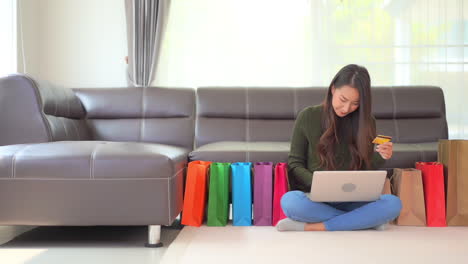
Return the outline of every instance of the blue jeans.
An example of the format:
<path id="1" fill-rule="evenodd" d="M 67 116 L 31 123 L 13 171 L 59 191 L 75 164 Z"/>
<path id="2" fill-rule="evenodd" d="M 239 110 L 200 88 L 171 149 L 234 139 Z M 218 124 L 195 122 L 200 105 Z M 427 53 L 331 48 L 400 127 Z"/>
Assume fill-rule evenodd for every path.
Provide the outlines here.
<path id="1" fill-rule="evenodd" d="M 281 205 L 284 212 L 287 217 L 293 220 L 302 222 L 313 223 L 323 222 L 327 230 L 332 231 L 341 231 L 367 229 L 386 223 L 396 218 L 399 214 L 402 206 L 400 199 L 393 195 L 381 195 L 379 200 L 372 202 L 336 202 L 324 203 L 311 201 L 305 193 L 300 191 L 290 191 L 281 197 Z"/>

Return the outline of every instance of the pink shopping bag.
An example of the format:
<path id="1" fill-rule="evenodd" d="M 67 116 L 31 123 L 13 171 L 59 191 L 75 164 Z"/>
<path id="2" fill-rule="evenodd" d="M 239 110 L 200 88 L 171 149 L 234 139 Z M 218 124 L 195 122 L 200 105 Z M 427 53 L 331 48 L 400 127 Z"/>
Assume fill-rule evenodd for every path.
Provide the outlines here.
<path id="1" fill-rule="evenodd" d="M 286 217 L 281 207 L 281 203 L 280 203 L 282 196 L 289 190 L 288 182 L 287 167 L 287 163 L 277 163 L 275 167 L 274 184 L 273 207 L 273 226 L 276 226 L 277 222 L 285 218 Z"/>

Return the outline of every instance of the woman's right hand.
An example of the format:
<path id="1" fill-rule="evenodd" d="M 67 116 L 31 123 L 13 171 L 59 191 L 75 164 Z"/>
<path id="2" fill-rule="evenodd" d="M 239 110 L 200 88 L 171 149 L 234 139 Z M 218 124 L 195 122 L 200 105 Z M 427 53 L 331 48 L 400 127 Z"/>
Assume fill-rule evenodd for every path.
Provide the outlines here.
<path id="1" fill-rule="evenodd" d="M 383 159 L 387 160 L 391 158 L 393 153 L 393 143 L 391 142 L 385 142 L 387 143 L 382 143 L 384 144 L 377 145 L 376 150 L 381 156 Z"/>

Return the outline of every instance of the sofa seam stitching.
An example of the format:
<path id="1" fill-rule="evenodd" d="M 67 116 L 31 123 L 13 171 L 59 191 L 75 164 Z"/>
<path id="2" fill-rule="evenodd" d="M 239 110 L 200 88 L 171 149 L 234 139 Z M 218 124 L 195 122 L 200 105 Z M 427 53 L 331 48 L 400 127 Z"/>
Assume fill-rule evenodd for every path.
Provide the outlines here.
<path id="1" fill-rule="evenodd" d="M 80 121 L 71 120 L 72 124 L 75 129 L 75 133 L 76 131 L 78 141 L 82 140 L 81 139 L 79 132 L 79 131 L 76 124 L 75 123 L 75 122 L 79 122 Z"/>
<path id="2" fill-rule="evenodd" d="M 250 122 L 249 117 L 250 119 L 249 113 L 250 109 L 249 104 L 249 96 L 248 87 L 245 87 L 245 108 L 246 116 L 245 114 L 246 120 L 246 126 L 245 130 L 246 136 L 245 134 L 246 144 L 246 148 L 245 159 L 247 162 L 250 161 L 250 154 L 249 149 L 250 135 L 249 130 Z"/>
<path id="3" fill-rule="evenodd" d="M 36 101 L 38 104 L 39 112 L 45 125 L 47 132 L 48 141 L 53 141 L 54 139 L 52 130 L 51 125 L 48 118 L 47 119 L 47 115 L 44 111 L 45 104 L 42 98 L 41 92 L 39 90 L 39 85 L 31 77 L 27 76 L 24 77 L 29 80 L 32 84 L 36 99 Z"/>
<path id="4" fill-rule="evenodd" d="M 141 108 L 141 113 L 140 128 L 139 142 L 143 141 L 144 131 L 145 126 L 146 108 L 146 102 L 145 98 L 146 94 L 146 86 L 143 86 L 142 88 L 141 103 L 142 107 Z"/>
<path id="5" fill-rule="evenodd" d="M 65 139 L 69 140 L 67 139 L 69 139 L 68 135 L 68 131 L 66 126 L 65 119 L 64 117 L 57 117 L 60 121 L 64 128 L 65 132 Z"/>
<path id="6" fill-rule="evenodd" d="M 23 151 L 31 145 L 27 145 L 25 146 L 19 150 L 18 150 L 13 154 L 12 159 L 12 165 L 11 174 L 12 172 L 11 177 L 12 179 L 16 178 L 16 158 L 19 153 Z"/>
<path id="7" fill-rule="evenodd" d="M 94 180 L 171 180 L 173 179 L 181 173 L 185 168 L 182 168 L 170 177 L 166 178 L 97 178 L 99 179 L 92 178 L 93 181 Z M 70 179 L 60 178 L 13 178 L 16 180 L 90 180 L 91 178 L 74 178 Z M 9 178 L 0 178 L 0 180 L 7 180 L 12 179 L 11 177 Z M 25 148 L 24 148 L 17 152 L 23 151 L 26 147 L 30 147 L 29 146 L 25 146 Z"/>
<path id="8" fill-rule="evenodd" d="M 168 223 L 170 226 L 171 222 L 170 224 L 171 214 L 171 204 L 170 193 L 171 193 L 170 186 L 170 179 L 167 179 L 168 195 Z M 177 176 L 177 173 L 176 174 Z"/>
<path id="9" fill-rule="evenodd" d="M 95 179 L 94 173 L 95 159 L 96 154 L 98 147 L 101 144 L 96 144 L 98 145 L 95 145 L 90 157 L 90 179 Z"/>
<path id="10" fill-rule="evenodd" d="M 395 129 L 396 138 L 398 142 L 400 141 L 399 130 L 398 124 L 396 116 L 396 107 L 397 109 L 396 102 L 396 96 L 394 92 L 394 87 L 391 87 L 390 89 L 392 97 L 393 107 L 393 121 Z"/>

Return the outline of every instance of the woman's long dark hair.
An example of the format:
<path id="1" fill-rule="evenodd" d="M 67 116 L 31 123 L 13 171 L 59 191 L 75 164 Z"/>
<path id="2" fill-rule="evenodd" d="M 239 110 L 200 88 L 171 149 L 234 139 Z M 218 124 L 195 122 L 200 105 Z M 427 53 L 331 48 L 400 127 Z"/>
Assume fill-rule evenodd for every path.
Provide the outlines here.
<path id="1" fill-rule="evenodd" d="M 317 146 L 321 167 L 328 170 L 335 170 L 343 164 L 336 164 L 335 155 L 337 144 L 342 142 L 348 144 L 349 151 L 351 155 L 350 170 L 357 170 L 367 168 L 371 168 L 371 161 L 373 150 L 372 139 L 376 136 L 375 126 L 371 112 L 371 82 L 369 74 L 366 68 L 355 64 L 351 64 L 342 68 L 334 77 L 329 87 L 327 95 L 323 102 L 322 125 L 322 135 Z M 332 88 L 339 89 L 345 85 L 351 86 L 359 91 L 359 107 L 353 112 L 342 118 L 338 118 L 332 106 Z"/>

